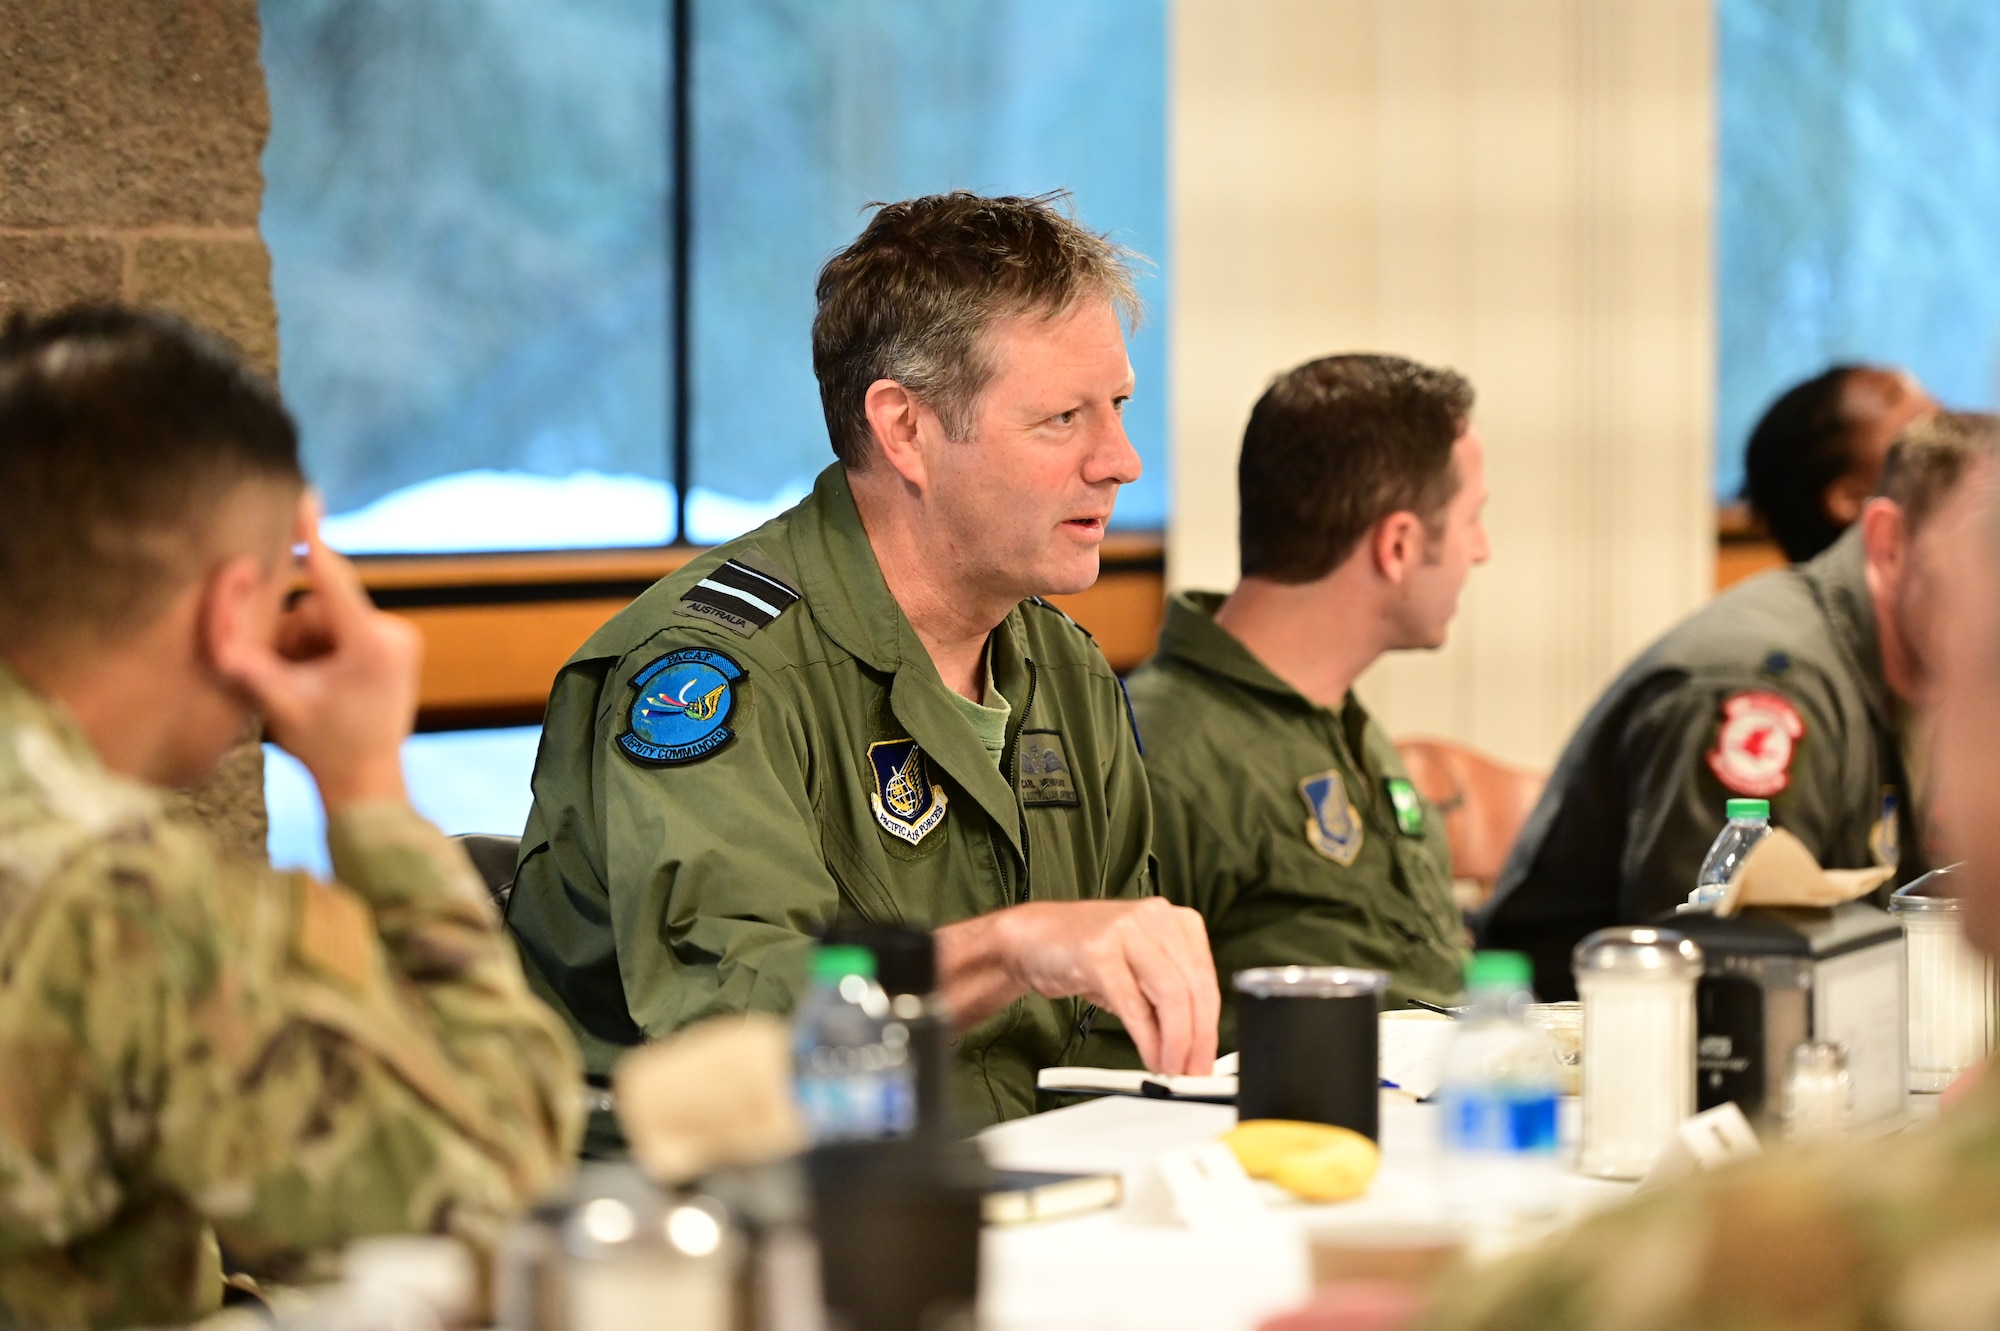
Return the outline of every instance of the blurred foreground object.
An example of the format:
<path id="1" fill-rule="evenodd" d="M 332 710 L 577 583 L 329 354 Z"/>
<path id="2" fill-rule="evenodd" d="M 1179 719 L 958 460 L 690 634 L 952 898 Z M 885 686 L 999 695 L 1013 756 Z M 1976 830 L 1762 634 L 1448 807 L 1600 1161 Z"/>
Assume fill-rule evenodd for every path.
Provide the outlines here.
<path id="1" fill-rule="evenodd" d="M 617 1114 L 634 1156 L 652 1177 L 669 1184 L 683 1183 L 720 1168 L 765 1162 L 798 1152 L 809 1140 L 792 1091 L 790 1030 L 781 1019 L 758 1012 L 708 1021 L 669 1039 L 634 1050 L 616 1065 L 614 1080 Z"/>

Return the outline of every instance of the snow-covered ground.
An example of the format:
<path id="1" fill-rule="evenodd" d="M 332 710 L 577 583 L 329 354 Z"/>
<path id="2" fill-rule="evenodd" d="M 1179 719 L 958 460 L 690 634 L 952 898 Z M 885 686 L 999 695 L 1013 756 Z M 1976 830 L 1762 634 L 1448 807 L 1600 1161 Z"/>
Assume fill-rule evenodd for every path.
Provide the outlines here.
<path id="1" fill-rule="evenodd" d="M 448 833 L 485 832 L 519 835 L 531 804 L 530 779 L 541 729 L 537 726 L 416 734 L 404 746 L 404 768 L 412 799 L 417 809 Z M 273 863 L 282 868 L 303 868 L 324 876 L 330 873 L 324 841 L 324 818 L 314 785 L 301 764 L 280 749 L 266 744 L 266 796 L 270 820 L 268 848 Z"/>
<path id="2" fill-rule="evenodd" d="M 638 475 L 580 471 L 563 478 L 485 469 L 444 475 L 396 490 L 359 509 L 327 516 L 322 529 L 328 544 L 349 554 L 395 553 L 414 554 L 656 546 L 672 538 L 673 489 L 662 480 Z M 803 499 L 806 489 L 793 483 L 764 500 L 746 500 L 697 486 L 689 494 L 687 539 L 700 543 L 720 542 L 748 530 Z"/>

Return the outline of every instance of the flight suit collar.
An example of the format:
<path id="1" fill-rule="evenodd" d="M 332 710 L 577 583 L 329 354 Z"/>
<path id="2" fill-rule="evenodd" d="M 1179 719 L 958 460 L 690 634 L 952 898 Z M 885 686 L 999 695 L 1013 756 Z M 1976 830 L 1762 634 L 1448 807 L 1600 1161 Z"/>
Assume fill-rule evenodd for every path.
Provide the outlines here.
<path id="1" fill-rule="evenodd" d="M 1301 695 L 1293 686 L 1274 673 L 1234 635 L 1217 623 L 1214 616 L 1225 598 L 1219 592 L 1177 592 L 1169 600 L 1157 652 L 1160 660 L 1172 660 L 1275 698 L 1292 707 L 1323 718 L 1338 727 L 1358 763 L 1362 752 L 1362 737 L 1368 723 L 1368 713 L 1350 688 L 1338 710 L 1324 707 Z"/>
<path id="2" fill-rule="evenodd" d="M 1856 523 L 1825 551 L 1803 566 L 1803 573 L 1826 614 L 1833 636 L 1862 692 L 1880 734 L 1893 734 L 1896 730 L 1897 703 L 1885 684 L 1874 604 L 1867 585 L 1865 556 L 1860 523 Z"/>
<path id="3" fill-rule="evenodd" d="M 829 639 L 873 669 L 892 676 L 890 708 L 916 744 L 980 805 L 1018 852 L 1022 853 L 1020 812 L 1012 789 L 945 687 L 929 654 L 889 590 L 857 510 L 843 465 L 835 462 L 818 476 L 811 496 L 798 510 L 790 532 L 794 570 L 816 623 Z M 1010 739 L 1026 720 L 1030 672 L 1017 606 L 994 632 L 992 663 L 996 684 L 1015 711 Z"/>

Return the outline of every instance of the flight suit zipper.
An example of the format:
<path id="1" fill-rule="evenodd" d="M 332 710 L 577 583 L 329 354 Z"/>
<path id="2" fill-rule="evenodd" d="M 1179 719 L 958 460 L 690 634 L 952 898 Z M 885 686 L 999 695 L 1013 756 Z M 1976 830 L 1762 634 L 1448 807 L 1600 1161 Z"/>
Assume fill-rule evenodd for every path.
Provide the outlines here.
<path id="1" fill-rule="evenodd" d="M 1017 892 L 1010 889 L 1003 844 L 997 836 L 997 828 L 989 826 L 989 842 L 993 849 L 1003 888 L 1003 894 L 1009 895 L 1015 904 L 1025 904 L 1030 898 L 1029 855 L 1029 829 L 1019 803 L 1018 772 L 1018 738 L 1032 709 L 1037 687 L 1037 674 L 1034 661 L 1025 659 L 1028 684 L 1023 704 L 1010 720 L 1005 749 L 1005 764 L 1003 774 L 1015 798 L 1023 861 L 1021 879 Z"/>

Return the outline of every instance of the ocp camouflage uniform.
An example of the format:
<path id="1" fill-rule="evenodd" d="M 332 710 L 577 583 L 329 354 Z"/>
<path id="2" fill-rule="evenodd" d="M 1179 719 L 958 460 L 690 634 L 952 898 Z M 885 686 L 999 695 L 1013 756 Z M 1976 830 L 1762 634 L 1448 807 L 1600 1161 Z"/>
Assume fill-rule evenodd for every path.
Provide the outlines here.
<path id="1" fill-rule="evenodd" d="M 838 464 L 800 505 L 657 583 L 601 629 L 563 667 L 552 690 L 508 920 L 536 981 L 573 1023 L 592 1074 L 606 1074 L 624 1049 L 712 1016 L 749 1010 L 789 1013 L 804 992 L 812 940 L 841 920 L 932 928 L 1022 903 L 1128 897 L 1149 891 L 1150 814 L 1143 774 L 1118 680 L 1087 635 L 1051 606 L 1022 602 L 990 635 L 990 675 L 1011 710 L 996 763 L 888 589 Z M 1084 1056 L 1084 1001 L 1025 995 L 954 1042 L 957 1106 L 970 1123 L 988 1123 L 1034 1111 L 1038 1069 Z"/>
<path id="2" fill-rule="evenodd" d="M 1338 712 L 1315 705 L 1278 677 L 1213 618 L 1221 596 L 1193 593 L 1170 600 L 1157 655 L 1128 680 L 1154 802 L 1155 845 L 1162 895 L 1203 914 L 1226 998 L 1231 974 L 1250 967 L 1299 964 L 1373 967 L 1391 975 L 1390 1007 L 1414 997 L 1438 1004 L 1458 1001 L 1466 952 L 1464 925 L 1452 895 L 1449 853 L 1440 818 L 1421 801 L 1390 738 L 1352 694 Z M 1223 1048 L 1234 1048 L 1233 1004 L 1224 1003 Z"/>
<path id="3" fill-rule="evenodd" d="M 355 806 L 331 819 L 328 839 L 342 887 L 226 857 L 199 830 L 166 814 L 160 793 L 107 772 L 72 721 L 0 667 L 0 1324 L 74 1326 L 186 1321 L 217 1305 L 221 1292 L 217 1239 L 238 1266 L 268 1280 L 325 1277 L 339 1248 L 357 1235 L 410 1231 L 445 1232 L 490 1247 L 512 1215 L 559 1177 L 579 1129 L 578 1067 L 566 1033 L 531 996 L 470 864 L 435 830 L 402 805 Z"/>
<path id="4" fill-rule="evenodd" d="M 1712 601 L 1649 647 L 1605 692 L 1579 726 L 1517 841 L 1476 930 L 1483 946 L 1523 950 L 1536 960 L 1536 990 L 1545 1000 L 1572 997 L 1569 951 L 1588 932 L 1611 925 L 1643 923 L 1685 901 L 1733 796 L 1769 798 L 1772 823 L 1797 835 L 1826 868 L 1899 865 L 1898 883 L 1927 869 L 1903 757 L 1903 712 L 1885 685 L 1858 524 L 1813 562 L 1751 578 Z"/>
<path id="5" fill-rule="evenodd" d="M 1590 1219 L 1546 1247 L 1449 1285 L 1420 1331 L 1983 1331 L 2000 1325 L 2000 1079 L 1989 1077 L 1964 1102 L 1902 1135 L 1804 1152 L 1786 1151 L 1652 1194 Z"/>

